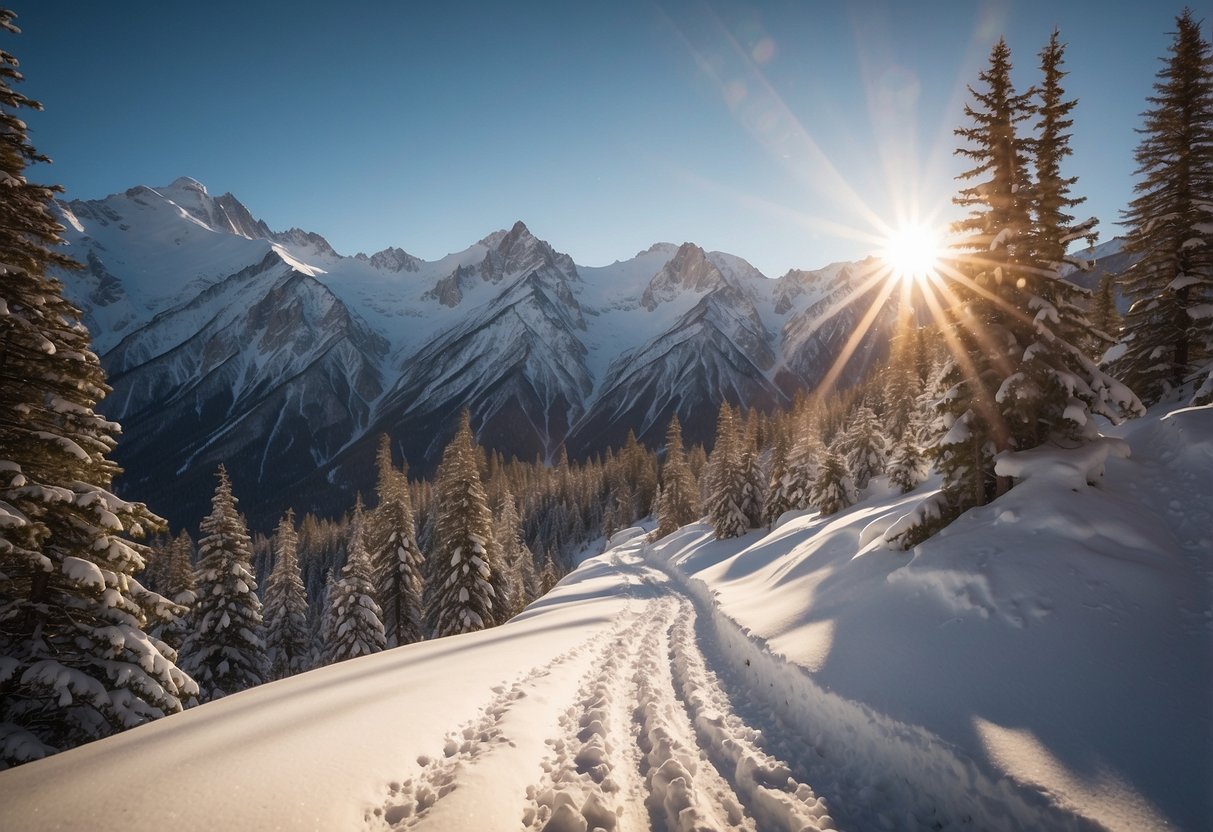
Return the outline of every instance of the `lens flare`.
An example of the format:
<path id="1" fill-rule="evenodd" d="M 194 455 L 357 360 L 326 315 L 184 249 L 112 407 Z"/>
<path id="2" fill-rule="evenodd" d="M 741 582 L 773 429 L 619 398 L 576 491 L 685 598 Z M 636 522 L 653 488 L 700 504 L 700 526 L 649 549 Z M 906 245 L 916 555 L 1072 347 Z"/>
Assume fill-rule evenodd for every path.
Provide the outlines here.
<path id="1" fill-rule="evenodd" d="M 942 243 L 940 235 L 935 229 L 921 225 L 906 225 L 897 229 L 888 237 L 880 254 L 895 278 L 902 281 L 923 281 L 937 273 L 942 250 Z"/>

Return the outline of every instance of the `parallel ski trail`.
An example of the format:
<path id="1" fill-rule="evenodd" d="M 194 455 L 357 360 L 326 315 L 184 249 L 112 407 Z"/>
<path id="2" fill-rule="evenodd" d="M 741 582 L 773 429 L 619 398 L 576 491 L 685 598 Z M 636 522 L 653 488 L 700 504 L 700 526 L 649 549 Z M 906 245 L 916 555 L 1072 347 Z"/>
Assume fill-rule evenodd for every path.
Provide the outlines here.
<path id="1" fill-rule="evenodd" d="M 653 828 L 670 832 L 735 829 L 755 830 L 753 820 L 746 815 L 733 788 L 710 763 L 700 749 L 693 726 L 676 696 L 668 658 L 672 618 L 682 609 L 676 597 L 668 597 L 660 602 L 662 627 L 650 629 L 642 645 L 636 674 L 637 716 L 640 726 L 640 746 L 647 764 L 646 778 L 649 789 L 648 805 Z"/>
<path id="2" fill-rule="evenodd" d="M 630 828 L 629 815 L 635 805 L 644 801 L 639 771 L 640 761 L 632 718 L 630 689 L 637 659 L 632 647 L 653 623 L 645 616 L 638 619 L 612 639 L 601 662 L 596 662 L 580 684 L 575 703 L 560 716 L 561 736 L 547 740 L 554 753 L 540 765 L 545 773 L 542 783 L 527 788 L 528 805 L 523 814 L 523 826 L 530 829 Z"/>
<path id="3" fill-rule="evenodd" d="M 730 783 L 762 830 L 832 830 L 836 827 L 824 800 L 818 797 L 809 785 L 797 781 L 790 765 L 765 751 L 763 733 L 748 725 L 736 712 L 728 695 L 711 669 L 698 645 L 695 632 L 696 615 L 693 603 L 680 597 L 680 610 L 671 631 L 671 663 L 674 685 L 694 725 L 698 740 L 707 755 Z"/>

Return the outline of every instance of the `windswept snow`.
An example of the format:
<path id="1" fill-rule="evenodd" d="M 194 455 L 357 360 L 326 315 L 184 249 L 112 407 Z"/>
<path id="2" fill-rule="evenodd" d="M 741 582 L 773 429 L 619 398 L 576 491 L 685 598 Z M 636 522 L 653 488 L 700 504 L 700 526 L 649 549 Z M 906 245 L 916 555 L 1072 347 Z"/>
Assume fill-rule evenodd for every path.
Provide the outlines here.
<path id="1" fill-rule="evenodd" d="M 0 775 L 0 819 L 11 829 L 256 828 L 402 830 L 814 830 L 821 829 L 972 830 L 1205 829 L 1213 813 L 1208 785 L 1213 779 L 1213 611 L 1210 606 L 1213 512 L 1213 407 L 1150 415 L 1118 430 L 1133 454 L 1102 459 L 1019 458 L 1012 466 L 1024 479 L 1015 489 L 908 553 L 884 548 L 882 531 L 931 489 L 904 496 L 881 492 L 838 515 L 788 514 L 774 530 L 718 542 L 703 523 L 650 543 L 640 529 L 626 530 L 513 621 L 497 629 L 394 649 L 251 690 Z"/>

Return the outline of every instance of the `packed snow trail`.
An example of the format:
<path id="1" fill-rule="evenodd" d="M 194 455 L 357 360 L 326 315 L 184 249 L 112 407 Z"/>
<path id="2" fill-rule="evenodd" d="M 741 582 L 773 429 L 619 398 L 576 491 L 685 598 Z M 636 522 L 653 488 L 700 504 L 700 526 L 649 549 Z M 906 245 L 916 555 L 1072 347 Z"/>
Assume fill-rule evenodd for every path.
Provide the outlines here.
<path id="1" fill-rule="evenodd" d="M 473 717 L 449 732 L 442 748 L 419 757 L 420 775 L 388 784 L 385 801 L 364 814 L 369 830 L 449 829 L 466 815 L 452 803 L 462 800 L 480 801 L 477 768 L 491 757 L 508 755 L 521 767 L 532 765 L 537 779 L 517 796 L 517 817 L 524 828 L 552 832 L 584 832 L 591 829 L 678 832 L 697 830 L 810 830 L 835 828 L 824 801 L 794 777 L 790 765 L 761 749 L 762 735 L 735 713 L 699 647 L 693 602 L 664 573 L 641 560 L 639 543 L 629 551 L 612 552 L 610 565 L 624 581 L 627 602 L 610 631 L 594 635 L 552 660 L 537 665 L 510 686 L 498 685 L 491 700 Z M 559 715 L 555 734 L 543 742 L 548 752 L 537 761 L 518 751 L 528 742 L 536 748 L 533 719 L 517 720 L 518 734 L 511 733 L 509 715 L 537 696 L 554 693 L 548 681 L 568 664 L 585 669 Z M 513 764 L 498 758 L 493 768 Z"/>

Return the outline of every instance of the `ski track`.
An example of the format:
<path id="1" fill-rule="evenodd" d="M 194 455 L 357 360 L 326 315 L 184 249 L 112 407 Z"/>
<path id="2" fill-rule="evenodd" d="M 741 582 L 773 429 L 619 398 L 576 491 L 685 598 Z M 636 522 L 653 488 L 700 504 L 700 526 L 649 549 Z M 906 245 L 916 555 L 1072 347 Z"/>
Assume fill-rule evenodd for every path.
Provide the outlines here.
<path id="1" fill-rule="evenodd" d="M 389 784 L 384 804 L 365 813 L 367 829 L 396 832 L 416 826 L 438 802 L 457 788 L 462 774 L 501 744 L 517 747 L 501 724 L 513 707 L 557 668 L 572 661 L 585 668 L 568 705 L 559 715 L 556 735 L 544 741 L 550 752 L 534 762 L 540 778 L 518 795 L 520 828 L 542 832 L 633 832 L 701 832 L 727 830 L 806 832 L 838 829 L 899 829 L 931 831 L 974 828 L 972 816 L 948 817 L 930 796 L 871 769 L 803 720 L 794 703 L 755 698 L 744 673 L 751 662 L 720 639 L 703 601 L 663 568 L 646 560 L 643 545 L 639 551 L 617 551 L 611 559 L 625 581 L 625 603 L 613 626 L 526 673 L 511 685 L 499 685 L 478 715 L 448 734 L 440 755 L 418 757 L 421 772 L 407 781 Z"/>

